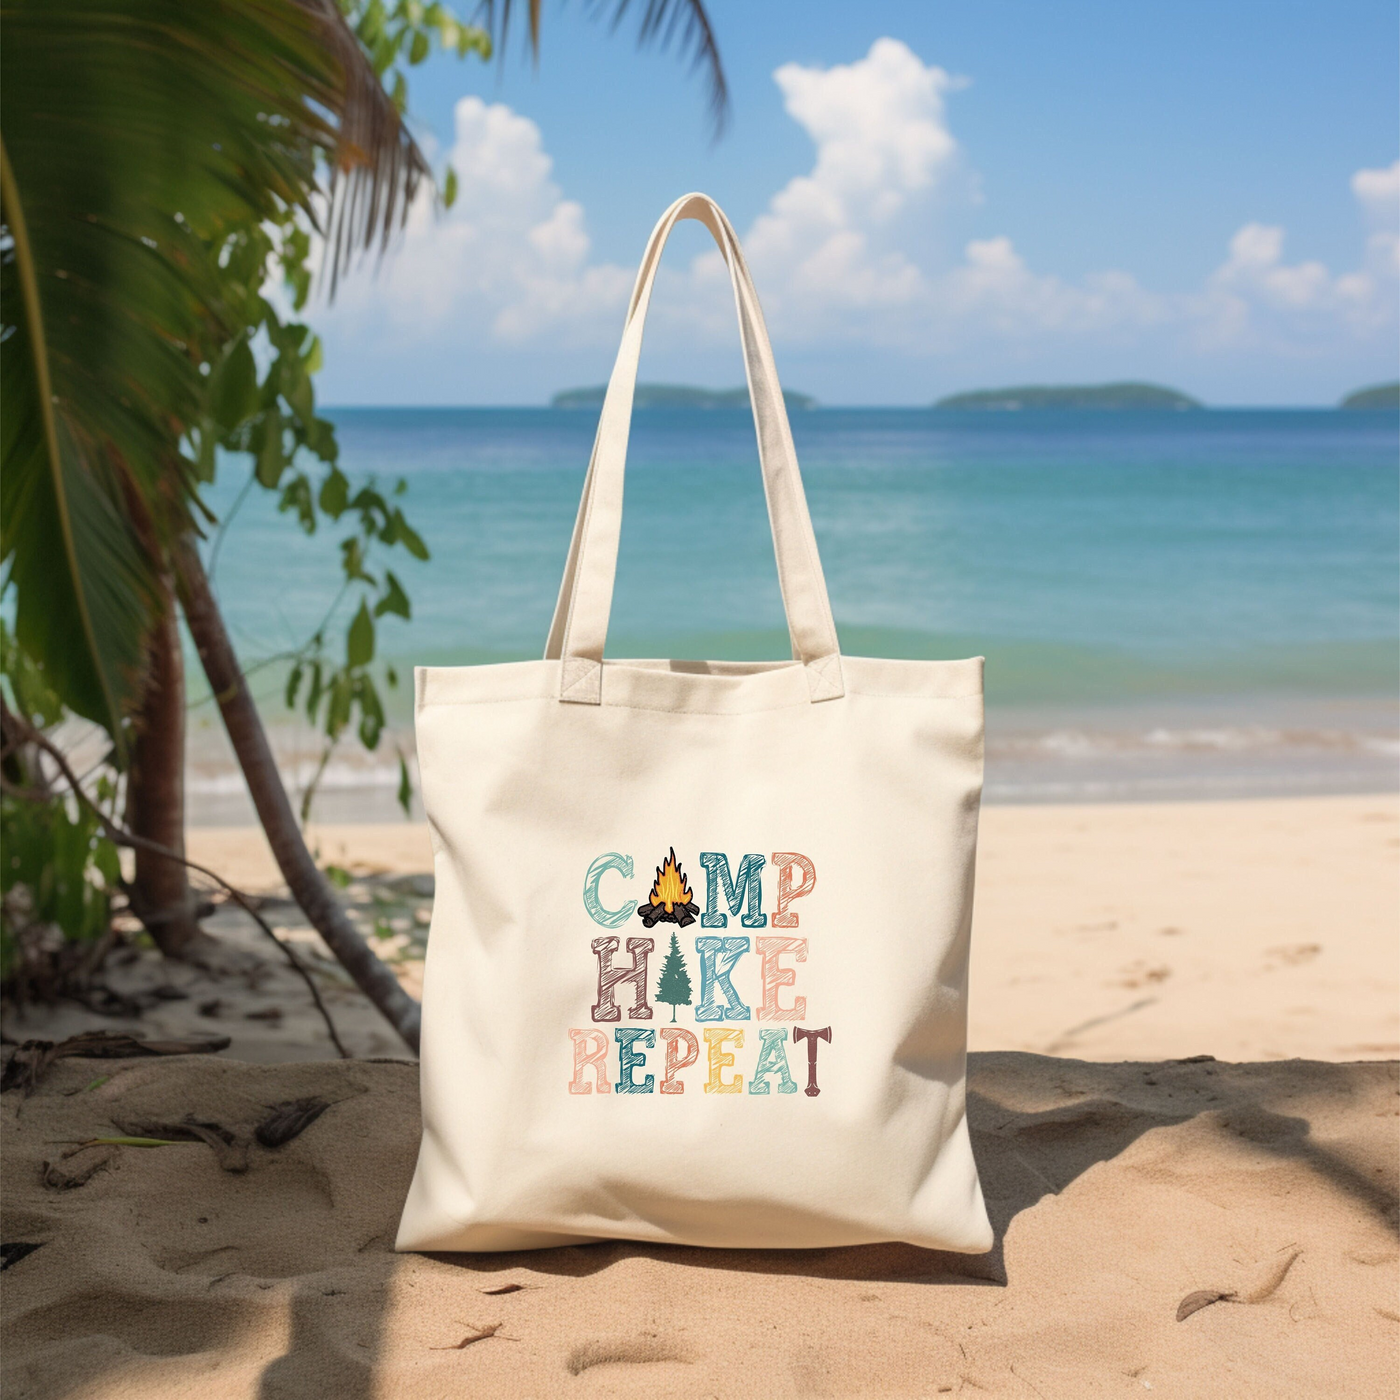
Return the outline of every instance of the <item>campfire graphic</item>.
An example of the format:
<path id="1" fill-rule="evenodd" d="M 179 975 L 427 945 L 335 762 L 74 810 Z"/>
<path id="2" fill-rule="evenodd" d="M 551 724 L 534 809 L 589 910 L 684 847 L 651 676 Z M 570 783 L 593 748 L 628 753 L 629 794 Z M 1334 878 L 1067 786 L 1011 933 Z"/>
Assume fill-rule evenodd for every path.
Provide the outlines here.
<path id="1" fill-rule="evenodd" d="M 692 923 L 699 912 L 698 906 L 694 903 L 685 877 L 671 848 L 666 861 L 657 870 L 648 901 L 641 904 L 637 911 L 648 930 L 659 922 L 672 922 L 684 927 Z"/>

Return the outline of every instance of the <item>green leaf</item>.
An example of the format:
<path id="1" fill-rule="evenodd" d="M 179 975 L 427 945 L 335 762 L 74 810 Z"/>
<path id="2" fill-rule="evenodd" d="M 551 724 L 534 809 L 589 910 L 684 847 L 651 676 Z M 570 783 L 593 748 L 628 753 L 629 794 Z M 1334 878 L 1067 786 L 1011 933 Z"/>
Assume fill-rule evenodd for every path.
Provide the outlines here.
<path id="1" fill-rule="evenodd" d="M 253 354 L 246 338 L 241 336 L 232 343 L 211 375 L 208 390 L 209 414 L 225 433 L 230 433 L 257 410 L 258 398 L 257 369 Z"/>
<path id="2" fill-rule="evenodd" d="M 334 678 L 330 688 L 325 727 L 325 732 L 333 742 L 344 728 L 349 719 L 353 692 L 350 677 L 344 672 L 340 672 Z"/>
<path id="3" fill-rule="evenodd" d="M 391 613 L 408 620 L 411 616 L 410 600 L 396 577 L 391 571 L 386 571 L 385 580 L 385 593 L 376 604 L 374 611 L 376 617 Z"/>
<path id="4" fill-rule="evenodd" d="M 376 580 L 364 570 L 364 554 L 360 540 L 353 536 L 341 541 L 342 567 L 347 580 L 360 580 L 374 584 Z"/>
<path id="5" fill-rule="evenodd" d="M 419 30 L 414 33 L 409 52 L 409 63 L 415 66 L 421 63 L 428 57 L 431 47 L 431 42 L 428 34 L 424 30 Z"/>
<path id="6" fill-rule="evenodd" d="M 50 685 L 42 666 L 34 661 L 20 646 L 0 615 L 0 671 L 9 691 L 9 703 L 30 722 L 44 728 L 57 724 L 64 717 L 64 705 Z"/>
<path id="7" fill-rule="evenodd" d="M 317 522 L 313 504 L 309 479 L 302 473 L 298 472 L 284 488 L 279 503 L 279 512 L 294 511 L 303 530 L 307 534 L 314 534 Z"/>
<path id="8" fill-rule="evenodd" d="M 457 35 L 457 52 L 459 57 L 464 58 L 474 49 L 484 61 L 489 61 L 493 53 L 492 39 L 486 30 L 472 26 L 460 26 Z"/>
<path id="9" fill-rule="evenodd" d="M 374 622 L 366 602 L 363 598 L 347 632 L 347 664 L 351 669 L 368 665 L 373 658 L 375 638 Z"/>
<path id="10" fill-rule="evenodd" d="M 413 788 L 407 763 L 403 754 L 400 749 L 398 753 L 399 765 L 399 782 L 397 792 L 397 799 L 406 817 L 412 817 L 412 808 Z"/>
<path id="11" fill-rule="evenodd" d="M 282 419 L 276 406 L 267 409 L 261 424 L 261 436 L 257 451 L 256 476 L 259 483 L 268 489 L 276 489 L 287 463 L 284 451 Z"/>
<path id="12" fill-rule="evenodd" d="M 338 519 L 346 510 L 348 499 L 348 480 L 338 468 L 333 467 L 321 486 L 319 497 L 320 509 L 333 519 Z"/>
<path id="13" fill-rule="evenodd" d="M 347 889 L 353 878 L 349 871 L 338 865 L 330 864 L 324 867 L 323 873 L 331 884 L 338 889 Z"/>
<path id="14" fill-rule="evenodd" d="M 155 591 L 148 554 L 140 548 L 124 512 L 119 484 L 105 468 L 107 460 L 70 415 L 70 405 L 58 394 L 69 387 L 63 362 L 56 381 L 47 331 L 56 319 L 61 340 L 71 329 L 40 303 L 37 262 L 7 150 L 0 146 L 0 167 L 5 223 L 12 245 L 0 271 L 0 297 L 9 331 L 0 342 L 0 437 L 3 441 L 3 468 L 0 472 L 0 553 L 15 591 L 14 631 L 23 649 L 46 669 L 50 684 L 72 710 L 107 729 L 122 759 L 126 750 L 122 717 L 138 692 L 144 667 L 144 635 Z M 5 98 L 14 86 L 11 61 L 14 51 L 7 34 Z"/>
<path id="15" fill-rule="evenodd" d="M 401 512 L 396 509 L 393 513 L 391 525 L 395 540 L 400 543 L 416 558 L 425 561 L 430 557 L 427 547 L 419 535 L 408 525 Z"/>
<path id="16" fill-rule="evenodd" d="M 307 426 L 305 434 L 305 446 L 322 461 L 333 463 L 338 459 L 338 445 L 333 424 L 326 419 L 316 418 Z"/>
<path id="17" fill-rule="evenodd" d="M 442 190 L 442 198 L 444 207 L 449 209 L 453 207 L 458 193 L 458 177 L 454 166 L 449 164 L 446 170 Z"/>
<path id="18" fill-rule="evenodd" d="M 314 393 L 311 381 L 299 360 L 285 358 L 282 362 L 282 395 L 295 414 L 297 419 L 304 429 L 309 429 L 314 420 Z"/>
<path id="19" fill-rule="evenodd" d="M 197 430 L 195 436 L 197 451 L 194 464 L 196 479 L 203 484 L 209 484 L 215 480 L 217 469 L 216 437 L 211 424 L 206 423 Z"/>
<path id="20" fill-rule="evenodd" d="M 365 748 L 372 750 L 377 747 L 384 725 L 384 712 L 371 676 L 363 675 L 357 681 L 355 692 L 361 708 L 361 721 L 359 727 L 359 738 Z"/>
<path id="21" fill-rule="evenodd" d="M 308 691 L 306 703 L 306 714 L 309 721 L 315 723 L 320 702 L 323 692 L 323 675 L 322 664 L 318 661 L 313 661 L 311 668 L 312 679 Z"/>
<path id="22" fill-rule="evenodd" d="M 288 677 L 285 690 L 285 703 L 288 709 L 294 709 L 298 693 L 303 676 L 303 663 L 297 662 L 292 668 Z"/>

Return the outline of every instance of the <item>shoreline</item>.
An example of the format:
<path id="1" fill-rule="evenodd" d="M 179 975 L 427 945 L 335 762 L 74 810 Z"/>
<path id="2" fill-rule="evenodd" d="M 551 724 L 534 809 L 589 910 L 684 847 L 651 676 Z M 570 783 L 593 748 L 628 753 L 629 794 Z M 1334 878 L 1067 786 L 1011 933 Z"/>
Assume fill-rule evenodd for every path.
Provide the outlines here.
<path id="1" fill-rule="evenodd" d="M 988 705 L 984 805 L 1137 803 L 1400 793 L 1400 720 L 1394 700 L 1372 697 L 1293 697 L 1160 700 L 1098 705 Z M 344 743 L 324 773 L 312 818 L 319 824 L 393 823 L 404 819 L 396 800 L 399 752 L 405 754 L 416 791 L 417 775 L 411 724 L 396 719 L 373 754 Z M 192 714 L 187 756 L 187 819 L 192 827 L 232 826 L 254 821 L 253 807 L 218 717 L 197 710 Z M 310 727 L 272 709 L 267 730 L 294 803 L 320 760 L 320 737 Z M 422 820 L 421 803 L 414 799 L 413 817 Z"/>

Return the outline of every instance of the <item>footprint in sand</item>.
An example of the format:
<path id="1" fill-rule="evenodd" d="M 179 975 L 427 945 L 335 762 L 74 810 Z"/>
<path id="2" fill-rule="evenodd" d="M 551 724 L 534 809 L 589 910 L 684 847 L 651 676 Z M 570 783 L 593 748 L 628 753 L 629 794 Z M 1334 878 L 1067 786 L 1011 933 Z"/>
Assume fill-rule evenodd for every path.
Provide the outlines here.
<path id="1" fill-rule="evenodd" d="M 581 1344 L 571 1351 L 566 1361 L 567 1371 L 576 1376 L 596 1367 L 610 1365 L 640 1365 L 673 1362 L 689 1364 L 692 1359 L 674 1345 L 653 1335 L 644 1334 L 634 1337 L 596 1340 Z"/>
<path id="2" fill-rule="evenodd" d="M 1168 965 L 1152 965 L 1141 961 L 1137 961 L 1119 970 L 1117 985 L 1129 989 L 1134 989 L 1144 986 L 1163 982 L 1171 976 L 1172 970 Z"/>

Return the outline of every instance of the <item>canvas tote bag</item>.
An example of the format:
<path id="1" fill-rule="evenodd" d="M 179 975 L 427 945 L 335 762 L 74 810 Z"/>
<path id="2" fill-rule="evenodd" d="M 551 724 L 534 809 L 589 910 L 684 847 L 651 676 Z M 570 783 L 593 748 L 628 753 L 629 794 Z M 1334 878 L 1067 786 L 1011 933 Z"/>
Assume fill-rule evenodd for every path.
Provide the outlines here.
<path id="1" fill-rule="evenodd" d="M 399 1250 L 498 1251 L 576 1244 L 606 1238 L 730 1247 L 812 1247 L 891 1241 L 975 1253 L 992 1244 L 965 1120 L 966 981 L 983 740 L 982 661 L 922 662 L 841 656 L 764 319 L 733 228 L 710 198 L 692 193 L 666 211 L 646 248 L 602 415 L 544 660 L 416 671 L 416 728 L 423 793 L 435 852 L 436 895 L 426 959 L 421 1056 L 423 1141 L 396 1242 Z M 624 466 L 643 326 L 663 246 L 676 221 L 699 219 L 716 239 L 733 283 L 793 661 L 763 663 L 603 659 L 621 522 Z"/>

